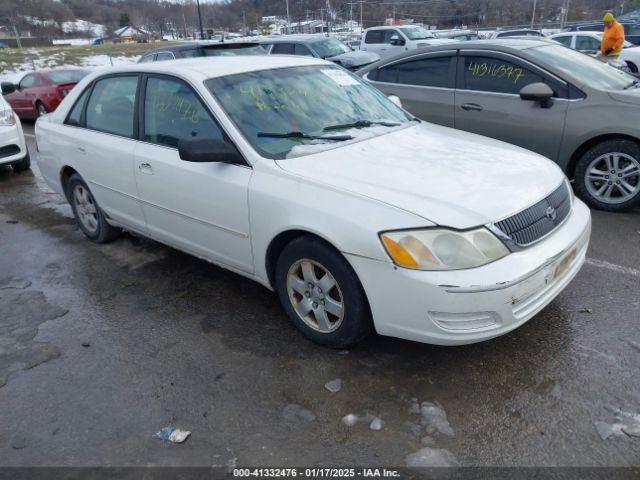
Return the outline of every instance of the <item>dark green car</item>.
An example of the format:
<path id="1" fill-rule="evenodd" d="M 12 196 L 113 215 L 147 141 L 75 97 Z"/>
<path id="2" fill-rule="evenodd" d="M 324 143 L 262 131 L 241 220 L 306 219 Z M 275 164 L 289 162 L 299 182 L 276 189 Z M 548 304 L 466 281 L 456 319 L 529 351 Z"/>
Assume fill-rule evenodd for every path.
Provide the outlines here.
<path id="1" fill-rule="evenodd" d="M 507 39 L 463 42 L 427 47 L 382 60 L 356 73 L 386 94 L 398 96 L 407 110 L 424 120 L 498 139 L 539 153 L 555 161 L 574 182 L 575 191 L 592 207 L 609 211 L 624 211 L 640 204 L 640 90 L 637 79 L 588 56 L 555 43 L 537 40 Z"/>

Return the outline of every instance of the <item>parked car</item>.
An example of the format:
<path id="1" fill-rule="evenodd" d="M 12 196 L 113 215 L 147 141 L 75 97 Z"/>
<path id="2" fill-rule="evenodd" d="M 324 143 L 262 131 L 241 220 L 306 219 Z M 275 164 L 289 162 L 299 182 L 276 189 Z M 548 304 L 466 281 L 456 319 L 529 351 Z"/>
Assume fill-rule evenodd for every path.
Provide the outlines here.
<path id="1" fill-rule="evenodd" d="M 30 158 L 19 118 L 13 111 L 10 105 L 0 95 L 0 165 L 11 165 L 14 171 L 18 172 L 26 170 L 30 168 Z"/>
<path id="2" fill-rule="evenodd" d="M 137 62 L 142 63 L 177 59 L 182 58 L 223 56 L 250 55 L 263 55 L 267 53 L 263 50 L 257 42 L 207 42 L 203 41 L 177 45 L 168 45 L 145 52 Z"/>
<path id="3" fill-rule="evenodd" d="M 39 166 L 46 183 L 69 200 L 78 224 L 88 238 L 101 243 L 115 238 L 123 227 L 188 252 L 250 278 L 277 292 L 288 317 L 306 336 L 323 345 L 339 348 L 356 343 L 374 329 L 380 334 L 445 345 L 463 344 L 492 338 L 515 329 L 537 313 L 565 288 L 583 264 L 590 234 L 590 211 L 572 193 L 565 176 L 554 163 L 525 149 L 417 120 L 382 94 L 338 65 L 311 57 L 269 56 L 252 58 L 224 57 L 215 62 L 198 59 L 119 66 L 86 77 L 55 113 L 38 119 L 35 131 L 40 153 Z"/>
<path id="4" fill-rule="evenodd" d="M 625 32 L 625 39 L 633 44 L 637 45 L 640 44 L 640 22 L 618 20 L 623 25 Z M 576 24 L 565 28 L 565 31 L 595 31 L 604 32 L 604 24 L 601 20 L 600 22 Z"/>
<path id="5" fill-rule="evenodd" d="M 460 41 L 476 40 L 479 39 L 478 33 L 476 31 L 460 29 L 453 29 L 449 30 L 437 30 L 432 32 L 437 38 L 442 39 L 452 39 Z"/>
<path id="6" fill-rule="evenodd" d="M 499 30 L 489 33 L 490 34 L 484 38 L 486 39 L 493 39 L 515 37 L 544 37 L 541 31 L 532 29 L 513 29 L 511 30 Z"/>
<path id="7" fill-rule="evenodd" d="M 431 32 L 420 26 L 411 26 L 382 26 L 366 29 L 361 40 L 361 51 L 370 51 L 378 54 L 383 58 L 395 55 L 402 52 L 430 45 L 436 45 L 455 42 L 455 40 L 449 39 L 439 39 Z"/>
<path id="8" fill-rule="evenodd" d="M 586 54 L 595 55 L 599 54 L 603 33 L 594 31 L 578 31 L 576 32 L 564 32 L 551 35 L 547 37 L 562 44 L 567 47 L 574 49 Z M 628 68 L 631 73 L 636 74 L 639 72 L 640 62 L 640 47 L 636 47 L 631 42 L 625 41 L 623 45 L 623 50 L 618 59 L 622 61 Z"/>
<path id="9" fill-rule="evenodd" d="M 623 211 L 640 204 L 640 135 L 637 126 L 640 121 L 640 90 L 636 79 L 588 56 L 551 42 L 506 39 L 490 41 L 485 40 L 426 48 L 382 61 L 357 72 L 385 94 L 398 96 L 409 111 L 424 120 L 499 139 L 539 153 L 555 161 L 574 182 L 577 193 L 594 208 L 611 211 Z"/>
<path id="10" fill-rule="evenodd" d="M 309 56 L 329 60 L 346 68 L 352 70 L 356 70 L 379 60 L 380 56 L 376 53 L 370 52 L 355 51 L 339 40 L 335 38 L 331 38 L 321 35 L 288 35 L 280 37 L 272 37 L 265 39 L 260 42 L 269 54 L 279 54 Z"/>
<path id="11" fill-rule="evenodd" d="M 36 118 L 41 115 L 54 111 L 63 99 L 82 78 L 87 75 L 88 71 L 80 69 L 57 69 L 53 70 L 43 70 L 26 74 L 17 85 L 7 82 L 2 82 L 1 86 L 2 92 L 6 100 L 12 107 L 16 114 L 23 118 Z"/>

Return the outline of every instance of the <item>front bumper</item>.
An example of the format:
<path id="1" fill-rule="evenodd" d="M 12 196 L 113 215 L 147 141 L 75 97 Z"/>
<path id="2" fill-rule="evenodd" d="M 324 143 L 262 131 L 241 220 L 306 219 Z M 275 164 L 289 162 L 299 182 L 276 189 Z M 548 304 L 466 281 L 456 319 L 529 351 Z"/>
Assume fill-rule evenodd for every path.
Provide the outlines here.
<path id="1" fill-rule="evenodd" d="M 585 260 L 591 229 L 590 211 L 580 200 L 576 199 L 571 213 L 563 225 L 539 243 L 484 266 L 468 270 L 436 272 L 410 270 L 396 267 L 392 263 L 346 254 L 362 283 L 369 300 L 376 330 L 380 334 L 440 345 L 457 345 L 478 342 L 502 335 L 522 325 L 552 301 L 568 284 L 578 272 Z"/>
<path id="2" fill-rule="evenodd" d="M 9 164 L 23 159 L 27 154 L 27 149 L 23 132 L 20 120 L 16 118 L 16 124 L 12 126 L 0 126 L 0 165 Z"/>

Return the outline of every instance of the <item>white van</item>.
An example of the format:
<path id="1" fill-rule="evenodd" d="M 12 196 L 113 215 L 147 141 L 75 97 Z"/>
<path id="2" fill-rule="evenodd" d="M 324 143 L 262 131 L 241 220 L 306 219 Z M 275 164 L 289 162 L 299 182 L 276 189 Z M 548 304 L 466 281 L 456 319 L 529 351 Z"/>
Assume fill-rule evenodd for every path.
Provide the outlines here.
<path id="1" fill-rule="evenodd" d="M 401 53 L 405 51 L 436 44 L 449 43 L 456 40 L 448 39 L 438 39 L 433 33 L 421 26 L 413 25 L 404 25 L 400 26 L 379 26 L 366 29 L 362 37 L 360 49 L 364 51 L 370 51 L 378 54 L 382 57 L 386 57 Z"/>

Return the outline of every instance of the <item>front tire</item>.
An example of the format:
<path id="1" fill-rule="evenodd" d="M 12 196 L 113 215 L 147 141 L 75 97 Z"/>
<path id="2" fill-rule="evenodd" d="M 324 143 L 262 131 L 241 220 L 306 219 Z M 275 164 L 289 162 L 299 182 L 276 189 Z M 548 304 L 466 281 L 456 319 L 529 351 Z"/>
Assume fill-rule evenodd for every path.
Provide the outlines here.
<path id="1" fill-rule="evenodd" d="M 48 113 L 50 113 L 49 112 L 46 107 L 42 102 L 38 101 L 36 103 L 36 107 L 37 117 L 40 117 Z"/>
<path id="2" fill-rule="evenodd" d="M 18 173 L 30 169 L 31 162 L 30 161 L 30 155 L 28 151 L 27 153 L 23 159 L 18 161 L 11 164 L 11 166 L 14 172 Z"/>
<path id="3" fill-rule="evenodd" d="M 356 274 L 344 258 L 331 246 L 322 240 L 308 235 L 294 240 L 285 247 L 276 263 L 276 289 L 284 309 L 292 321 L 303 334 L 317 344 L 334 348 L 343 348 L 356 344 L 372 332 L 373 328 L 369 305 L 363 288 Z"/>
<path id="4" fill-rule="evenodd" d="M 77 174 L 73 174 L 68 180 L 66 192 L 73 211 L 74 216 L 80 228 L 89 239 L 97 243 L 107 243 L 117 238 L 121 234 L 121 229 L 112 226 L 107 222 L 104 214 L 81 176 Z"/>
<path id="5" fill-rule="evenodd" d="M 640 146 L 633 141 L 620 139 L 605 141 L 591 148 L 581 157 L 576 166 L 574 174 L 576 192 L 587 204 L 596 209 L 613 212 L 620 212 L 627 211 L 640 204 Z"/>

